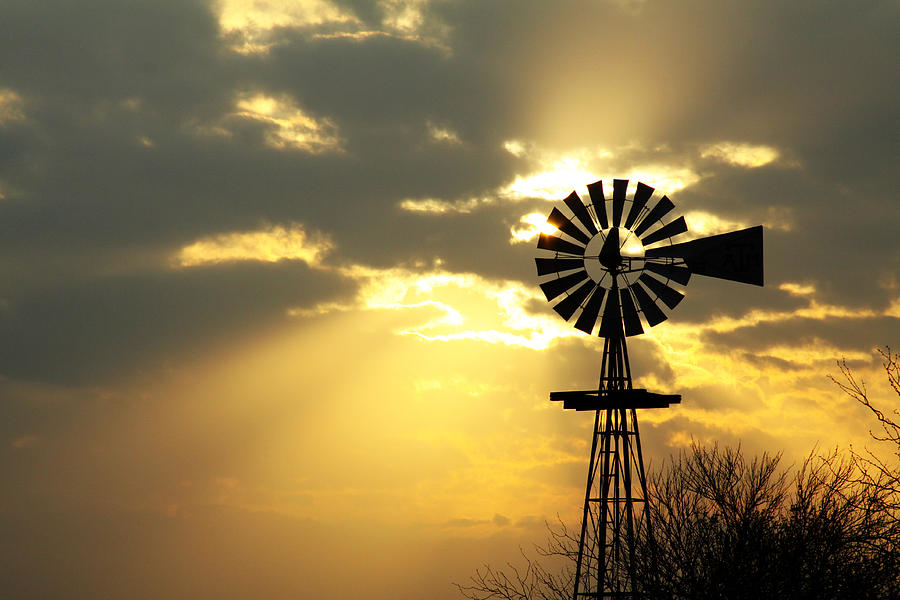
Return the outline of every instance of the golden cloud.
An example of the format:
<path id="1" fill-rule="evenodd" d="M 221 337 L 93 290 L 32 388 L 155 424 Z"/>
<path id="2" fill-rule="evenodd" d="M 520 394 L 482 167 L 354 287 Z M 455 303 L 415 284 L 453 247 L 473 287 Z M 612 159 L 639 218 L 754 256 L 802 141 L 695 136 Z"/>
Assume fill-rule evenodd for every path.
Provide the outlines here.
<path id="1" fill-rule="evenodd" d="M 780 154 L 777 149 L 771 146 L 729 142 L 722 142 L 709 145 L 701 149 L 700 154 L 702 158 L 713 158 L 737 166 L 748 168 L 755 168 L 763 166 L 772 162 L 779 158 Z"/>
<path id="2" fill-rule="evenodd" d="M 510 231 L 511 236 L 510 243 L 513 244 L 523 242 L 530 242 L 536 239 L 540 233 L 553 234 L 558 230 L 547 221 L 547 216 L 540 213 L 529 213 L 520 217 L 520 222 L 525 226 L 511 226 Z"/>
<path id="3" fill-rule="evenodd" d="M 454 145 L 458 145 L 462 143 L 457 133 L 448 128 L 438 126 L 430 122 L 427 123 L 429 135 L 434 141 Z"/>
<path id="4" fill-rule="evenodd" d="M 364 24 L 354 13 L 336 2 L 324 0 L 221 0 L 217 3 L 219 26 L 231 41 L 231 50 L 243 54 L 267 54 L 274 43 L 273 33 L 279 28 L 291 28 L 306 29 L 321 27 L 327 28 L 327 33 L 313 33 L 312 38 L 342 38 L 361 40 L 376 36 L 396 37 L 432 46 L 447 51 L 442 41 L 446 34 L 446 28 L 437 23 L 426 22 L 424 9 L 430 0 L 382 0 L 378 1 L 383 15 L 379 30 L 361 30 Z"/>
<path id="5" fill-rule="evenodd" d="M 806 297 L 813 295 L 816 290 L 815 286 L 811 284 L 807 284 L 790 282 L 786 282 L 779 285 L 778 288 L 793 296 Z"/>
<path id="6" fill-rule="evenodd" d="M 23 120 L 26 118 L 23 107 L 24 102 L 19 94 L 8 88 L 0 88 L 0 125 L 10 122 Z"/>
<path id="7" fill-rule="evenodd" d="M 288 313 L 294 316 L 305 317 L 339 311 L 361 310 L 372 311 L 407 311 L 420 321 L 394 330 L 396 335 L 415 336 L 426 341 L 454 341 L 469 340 L 535 349 L 545 349 L 558 339 L 581 335 L 557 318 L 529 313 L 525 305 L 531 301 L 544 298 L 537 291 L 514 281 L 491 280 L 472 273 L 451 273 L 437 266 L 428 270 L 419 271 L 403 268 L 380 269 L 361 265 L 337 267 L 337 273 L 358 283 L 358 293 L 352 304 L 326 303 L 303 309 L 293 309 Z"/>
<path id="8" fill-rule="evenodd" d="M 194 267 L 225 262 L 248 261 L 275 262 L 283 260 L 298 260 L 313 266 L 319 266 L 322 257 L 334 247 L 329 238 L 319 233 L 309 234 L 302 225 L 295 223 L 288 227 L 272 226 L 255 231 L 225 233 L 203 238 L 181 248 L 173 259 L 174 265 L 178 267 Z"/>
<path id="9" fill-rule="evenodd" d="M 232 45 L 232 50 L 245 54 L 260 54 L 268 52 L 271 46 L 270 33 L 277 27 L 303 27 L 329 25 L 359 26 L 360 22 L 352 13 L 327 0 L 266 1 L 256 0 L 220 0 L 217 5 L 219 10 L 218 18 L 221 29 L 232 34 L 238 33 L 240 42 Z"/>
<path id="10" fill-rule="evenodd" d="M 612 163 L 616 153 L 606 148 L 583 148 L 562 152 L 540 148 L 536 145 L 513 139 L 503 143 L 503 149 L 526 162 L 527 167 L 510 182 L 494 190 L 485 197 L 451 200 L 429 199 L 404 199 L 399 204 L 402 209 L 414 212 L 426 212 L 438 214 L 471 212 L 481 206 L 499 202 L 516 202 L 533 199 L 538 199 L 555 202 L 569 195 L 573 189 L 572 182 L 579 182 L 578 193 L 586 198 L 586 185 L 598 179 L 610 180 L 616 177 L 625 177 L 631 182 L 627 192 L 633 194 L 638 181 L 659 189 L 668 195 L 697 183 L 701 176 L 688 167 L 670 165 L 660 162 L 638 163 L 625 170 L 615 169 Z M 518 241 L 528 241 L 529 237 L 517 237 L 513 238 Z"/>
<path id="11" fill-rule="evenodd" d="M 237 110 L 235 115 L 264 123 L 270 127 L 266 135 L 266 144 L 277 149 L 298 149 L 313 153 L 341 150 L 341 141 L 336 126 L 328 119 L 317 120 L 309 116 L 288 96 L 275 97 L 258 93 L 238 99 L 236 106 Z"/>
<path id="12" fill-rule="evenodd" d="M 465 214 L 470 213 L 481 205 L 492 203 L 493 200 L 489 198 L 473 198 L 463 199 L 465 200 L 447 201 L 433 198 L 411 199 L 404 199 L 399 204 L 400 208 L 407 211 L 412 212 L 435 214 L 445 214 L 450 213 Z"/>
<path id="13" fill-rule="evenodd" d="M 684 214 L 685 220 L 689 227 L 686 238 L 678 238 L 687 240 L 689 237 L 702 237 L 724 233 L 741 229 L 748 227 L 746 223 L 738 221 L 732 221 L 720 218 L 712 214 L 705 211 L 690 211 Z"/>

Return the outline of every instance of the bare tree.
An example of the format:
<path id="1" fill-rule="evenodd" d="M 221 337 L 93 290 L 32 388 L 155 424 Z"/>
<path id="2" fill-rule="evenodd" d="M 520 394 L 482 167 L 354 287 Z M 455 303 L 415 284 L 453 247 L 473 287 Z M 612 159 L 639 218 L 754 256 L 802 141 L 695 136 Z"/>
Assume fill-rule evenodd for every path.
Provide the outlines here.
<path id="1" fill-rule="evenodd" d="M 554 525 L 546 523 L 548 535 L 545 545 L 534 547 L 538 558 L 534 558 L 521 548 L 522 564 L 507 563 L 505 569 L 496 569 L 487 564 L 476 570 L 467 584 L 456 584 L 462 595 L 471 600 L 569 600 L 574 581 L 574 565 L 578 549 L 578 540 L 561 520 Z"/>
<path id="2" fill-rule="evenodd" d="M 776 519 L 786 496 L 785 474 L 778 471 L 780 457 L 765 455 L 748 461 L 739 449 L 695 446 L 670 459 L 663 469 L 650 477 L 649 515 L 652 526 L 638 544 L 638 573 L 645 595 L 652 597 L 693 598 L 727 598 L 746 588 L 753 582 L 766 582 L 764 574 L 771 570 L 773 557 L 770 549 L 776 538 Z M 767 597 L 767 590 L 761 589 L 759 597 Z"/>
<path id="3" fill-rule="evenodd" d="M 641 576 L 645 598 L 705 598 L 900 598 L 900 554 L 896 553 L 900 535 L 889 511 L 889 492 L 859 484 L 863 466 L 852 454 L 813 454 L 790 476 L 778 469 L 779 455 L 745 459 L 740 450 L 696 447 L 671 460 L 666 470 L 653 478 L 655 491 L 650 508 L 654 536 L 642 538 L 639 555 L 649 556 L 651 549 L 660 558 L 656 564 L 646 559 L 639 564 L 648 566 Z"/>
<path id="4" fill-rule="evenodd" d="M 635 564 L 641 597 L 670 599 L 843 598 L 894 599 L 900 597 L 900 533 L 890 511 L 891 490 L 864 485 L 861 476 L 865 466 L 853 454 L 814 454 L 791 474 L 779 468 L 780 455 L 746 458 L 740 449 L 694 446 L 671 459 L 650 478 L 649 516 L 653 534 L 639 537 Z M 563 527 L 552 531 L 549 545 L 539 550 L 537 559 L 524 555 L 525 567 L 485 568 L 477 572 L 468 585 L 458 587 L 470 600 L 559 600 L 571 597 L 571 565 L 577 550 L 577 537 Z M 556 571 L 547 568 L 541 560 L 548 556 L 569 559 L 569 568 Z"/>
<path id="5" fill-rule="evenodd" d="M 895 502 L 894 506 L 895 516 L 900 510 L 900 405 L 887 413 L 871 401 L 864 381 L 856 378 L 844 359 L 838 362 L 842 378 L 838 379 L 832 376 L 830 378 L 842 391 L 868 409 L 875 417 L 882 431 L 878 432 L 871 430 L 869 435 L 897 459 L 889 461 L 868 449 L 861 452 L 854 451 L 855 455 L 869 467 L 865 475 L 865 480 L 868 485 L 893 490 Z M 878 350 L 882 358 L 882 365 L 889 383 L 900 401 L 900 356 L 892 352 L 889 346 Z"/>
<path id="6" fill-rule="evenodd" d="M 780 455 L 766 455 L 748 460 L 739 449 L 694 446 L 669 460 L 660 471 L 650 475 L 648 515 L 653 534 L 639 537 L 635 565 L 642 597 L 650 599 L 731 599 L 779 597 L 797 599 L 900 599 L 900 406 L 886 412 L 881 401 L 872 402 L 864 381 L 856 378 L 844 359 L 838 363 L 841 378 L 830 377 L 839 388 L 873 413 L 880 429 L 869 434 L 894 457 L 884 458 L 885 452 L 862 451 L 814 453 L 792 473 L 779 469 Z M 507 565 L 505 569 L 484 568 L 475 572 L 468 585 L 457 586 L 469 600 L 564 600 L 570 597 L 578 538 L 561 523 L 551 529 L 546 545 L 536 549 L 537 558 L 523 552 L 524 566 Z M 889 384 L 900 399 L 900 357 L 889 349 L 879 350 Z M 548 568 L 548 559 L 565 564 Z"/>

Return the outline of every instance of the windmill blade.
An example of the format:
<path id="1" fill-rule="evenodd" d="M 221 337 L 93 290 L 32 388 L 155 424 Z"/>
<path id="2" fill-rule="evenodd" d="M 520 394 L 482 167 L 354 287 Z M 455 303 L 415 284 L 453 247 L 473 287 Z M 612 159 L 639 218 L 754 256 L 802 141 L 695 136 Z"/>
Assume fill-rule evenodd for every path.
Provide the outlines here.
<path id="1" fill-rule="evenodd" d="M 589 278 L 585 269 L 566 276 L 548 281 L 540 285 L 546 296 L 548 301 L 552 300 L 581 282 Z"/>
<path id="2" fill-rule="evenodd" d="M 535 258 L 537 273 L 540 276 L 584 267 L 584 261 L 580 258 Z"/>
<path id="3" fill-rule="evenodd" d="M 638 280 L 643 283 L 652 292 L 666 304 L 670 309 L 674 309 L 684 297 L 683 294 L 645 273 L 642 273 Z"/>
<path id="4" fill-rule="evenodd" d="M 618 227 L 621 225 L 621 219 L 625 203 L 628 180 L 626 179 L 614 179 L 613 208 L 613 226 Z"/>
<path id="5" fill-rule="evenodd" d="M 585 248 L 551 235 L 540 233 L 537 247 L 542 249 L 582 256 L 584 255 Z"/>
<path id="6" fill-rule="evenodd" d="M 622 332 L 622 319 L 620 305 L 619 295 L 614 292 L 615 288 L 613 288 L 613 293 L 610 293 L 606 302 L 598 333 L 599 337 L 611 338 L 620 337 Z"/>
<path id="7" fill-rule="evenodd" d="M 658 307 L 650 296 L 640 283 L 636 281 L 630 287 L 649 325 L 652 327 L 666 320 L 667 318 L 663 311 Z"/>
<path id="8" fill-rule="evenodd" d="M 642 334 L 643 330 L 637 310 L 628 288 L 622 288 L 620 291 L 622 310 L 622 316 L 624 323 L 625 336 L 630 336 Z"/>
<path id="9" fill-rule="evenodd" d="M 605 288 L 598 285 L 591 296 L 575 323 L 574 327 L 586 333 L 591 334 L 601 307 L 606 292 Z"/>
<path id="10" fill-rule="evenodd" d="M 552 308 L 567 321 L 568 321 L 577 309 L 598 284 L 591 280 L 588 280 L 573 292 Z"/>
<path id="11" fill-rule="evenodd" d="M 642 244 L 646 246 L 666 238 L 670 238 L 687 231 L 687 226 L 683 216 L 682 216 L 660 228 L 656 231 L 648 235 L 641 239 Z"/>
<path id="12" fill-rule="evenodd" d="M 682 258 L 689 269 L 694 274 L 762 286 L 764 279 L 763 256 L 763 227 L 761 225 L 741 230 L 717 235 L 645 251 L 645 258 L 665 257 Z"/>
<path id="13" fill-rule="evenodd" d="M 648 186 L 642 182 L 638 182 L 631 208 L 624 224 L 624 227 L 630 229 L 635 222 L 637 218 L 652 195 L 654 188 Z"/>
<path id="14" fill-rule="evenodd" d="M 598 232 L 595 225 L 588 212 L 577 193 L 573 191 L 569 196 L 564 199 L 564 202 L 591 235 L 596 235 Z"/>
<path id="15" fill-rule="evenodd" d="M 634 233 L 639 236 L 643 234 L 654 223 L 674 208 L 674 205 L 667 196 L 663 196 L 655 206 L 642 218 L 637 226 L 634 230 Z"/>
<path id="16" fill-rule="evenodd" d="M 602 230 L 610 227 L 607 219 L 605 196 L 603 190 L 602 179 L 587 186 L 596 215 Z"/>
<path id="17" fill-rule="evenodd" d="M 690 269 L 684 266 L 664 263 L 645 262 L 644 269 L 653 272 L 683 285 L 687 285 L 691 275 Z"/>
<path id="18" fill-rule="evenodd" d="M 577 240 L 585 244 L 589 242 L 591 238 L 587 235 L 556 208 L 554 206 L 548 218 L 547 222 L 555 227 L 559 230 Z"/>

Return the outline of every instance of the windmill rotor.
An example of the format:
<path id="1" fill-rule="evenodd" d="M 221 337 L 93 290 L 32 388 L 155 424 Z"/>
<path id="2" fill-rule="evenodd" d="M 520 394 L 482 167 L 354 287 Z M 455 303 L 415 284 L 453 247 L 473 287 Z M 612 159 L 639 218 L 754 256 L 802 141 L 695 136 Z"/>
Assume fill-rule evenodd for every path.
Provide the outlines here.
<path id="1" fill-rule="evenodd" d="M 683 216 L 673 216 L 674 204 L 665 194 L 653 202 L 654 188 L 639 181 L 629 198 L 629 180 L 615 179 L 608 200 L 602 180 L 587 185 L 590 202 L 586 204 L 574 191 L 563 200 L 569 216 L 555 206 L 546 220 L 556 230 L 553 234 L 541 233 L 536 247 L 543 252 L 535 260 L 541 288 L 554 310 L 581 331 L 607 338 L 637 335 L 667 319 L 667 314 L 681 302 L 692 274 L 759 285 L 763 285 L 762 226 L 686 241 L 677 240 L 689 230 Z"/>

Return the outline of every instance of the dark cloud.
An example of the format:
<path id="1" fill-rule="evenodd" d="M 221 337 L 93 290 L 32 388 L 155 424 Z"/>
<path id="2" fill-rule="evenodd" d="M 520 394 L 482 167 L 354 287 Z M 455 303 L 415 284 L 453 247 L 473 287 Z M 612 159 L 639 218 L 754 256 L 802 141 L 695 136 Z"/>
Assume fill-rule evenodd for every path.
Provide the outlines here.
<path id="1" fill-rule="evenodd" d="M 866 353 L 890 343 L 900 329 L 900 320 L 895 317 L 878 316 L 865 318 L 839 318 L 819 319 L 795 317 L 786 321 L 762 323 L 754 326 L 741 327 L 729 332 L 707 332 L 701 337 L 706 345 L 723 349 L 740 348 L 755 354 L 760 358 L 766 358 L 766 349 L 776 346 L 788 347 L 797 346 L 842 348 L 854 351 Z"/>
<path id="2" fill-rule="evenodd" d="M 626 170 L 651 162 L 695 170 L 702 179 L 674 196 L 680 210 L 701 210 L 748 224 L 788 218 L 792 230 L 766 233 L 767 285 L 796 281 L 813 283 L 822 300 L 883 308 L 894 294 L 883 283 L 900 265 L 893 232 L 900 217 L 887 177 L 897 158 L 897 141 L 885 126 L 899 99 L 892 66 L 894 5 L 788 7 L 776 2 L 744 4 L 449 2 L 424 7 L 427 34 L 442 36 L 438 45 L 390 35 L 321 38 L 337 25 L 283 27 L 274 33 L 269 54 L 241 55 L 229 50 L 210 5 L 200 2 L 95 2 L 7 3 L 0 29 L 0 85 L 20 94 L 27 119 L 0 125 L 0 177 L 6 197 L 0 205 L 0 271 L 8 285 L 0 294 L 14 308 L 4 313 L 6 371 L 38 379 L 74 369 L 63 362 L 89 330 L 100 331 L 101 347 L 118 356 L 142 330 L 165 332 L 175 313 L 200 314 L 214 289 L 274 289 L 223 309 L 220 321 L 263 322 L 293 301 L 327 297 L 335 289 L 307 269 L 291 269 L 289 285 L 264 266 L 163 275 L 172 251 L 204 235 L 296 221 L 334 236 L 336 259 L 386 266 L 444 259 L 446 268 L 533 283 L 531 244 L 509 244 L 509 229 L 526 211 L 548 212 L 545 201 L 498 202 L 467 214 L 431 215 L 405 212 L 397 207 L 404 198 L 492 198 L 530 163 L 503 150 L 502 142 L 514 138 L 562 152 L 577 145 L 619 150 L 600 166 Z M 274 125 L 232 115 L 238 94 L 286 95 L 311 117 L 335 123 L 343 150 L 319 154 L 266 147 L 265 135 Z M 719 282 L 713 288 L 695 281 L 673 318 L 700 320 L 716 314 L 740 315 L 753 305 L 787 310 L 801 302 L 784 294 Z M 720 140 L 773 145 L 783 159 L 756 170 L 699 158 L 703 146 Z M 358 29 L 377 29 L 385 13 L 370 3 L 342 2 L 362 22 Z M 455 131 L 462 143 L 444 144 L 429 136 L 429 124 Z M 97 324 L 104 314 L 142 315 L 143 323 L 126 327 L 128 318 Z M 175 339 L 158 333 L 145 347 L 162 353 Z M 221 327 L 196 325 L 190 335 L 202 339 Z M 155 311 L 147 308 L 144 297 L 168 297 Z M 211 127 L 227 128 L 231 136 L 209 135 Z M 107 273 L 133 270 L 117 279 Z"/>
<path id="3" fill-rule="evenodd" d="M 0 363 L 5 376 L 45 381 L 89 383 L 140 371 L 147 373 L 240 342 L 243 336 L 254 336 L 286 323 L 288 307 L 307 307 L 324 298 L 346 292 L 350 289 L 335 276 L 314 272 L 301 264 L 285 262 L 273 264 L 250 264 L 208 267 L 193 271 L 159 272 L 88 279 L 40 289 L 10 299 L 0 314 Z"/>
<path id="4" fill-rule="evenodd" d="M 443 269 L 535 285 L 534 242 L 510 244 L 510 230 L 524 214 L 551 210 L 544 198 L 503 197 L 502 188 L 577 150 L 585 150 L 586 169 L 613 175 L 658 167 L 695 174 L 700 180 L 670 194 L 680 212 L 704 211 L 733 222 L 765 224 L 766 288 L 696 277 L 668 323 L 693 324 L 752 311 L 789 312 L 819 302 L 882 313 L 898 295 L 900 204 L 893 179 L 898 162 L 897 3 L 673 2 L 440 0 L 423 5 L 420 31 L 333 35 L 381 30 L 392 3 L 337 0 L 358 22 L 280 27 L 267 33 L 269 53 L 239 54 L 230 46 L 251 38 L 220 30 L 214 2 L 195 0 L 5 0 L 0 15 L 0 473 L 6 493 L 0 506 L 0 576 L 10 597 L 150 598 L 454 597 L 449 577 L 462 581 L 485 560 L 497 565 L 543 530 L 544 508 L 528 505 L 521 494 L 570 494 L 564 511 L 580 513 L 586 465 L 565 457 L 587 455 L 592 415 L 548 407 L 547 392 L 596 386 L 602 347 L 599 337 L 564 338 L 543 351 L 474 341 L 429 342 L 392 333 L 442 314 L 435 306 L 292 319 L 286 310 L 353 298 L 357 286 L 336 269 L 349 264 L 426 270 L 440 257 Z M 784 431 L 830 440 L 869 416 L 820 393 L 836 366 L 786 356 L 780 348 L 825 347 L 854 354 L 853 368 L 872 368 L 861 356 L 898 338 L 897 317 L 829 317 L 769 322 L 701 335 L 703 350 L 742 364 L 721 383 L 682 383 L 660 346 L 641 337 L 628 339 L 635 385 L 650 377 L 684 395 L 662 423 L 641 414 L 645 460 L 667 455 L 692 439 L 744 445 L 748 455 L 794 443 Z M 178 249 L 206 236 L 294 223 L 335 242 L 321 269 L 298 262 L 244 262 L 175 270 L 171 261 Z M 319 152 L 270 146 L 277 123 L 236 114 L 238 99 L 270 95 L 333 127 L 338 145 Z M 772 146 L 780 158 L 756 169 L 701 154 L 718 141 Z M 402 210 L 400 201 L 428 198 L 451 202 L 486 198 L 468 213 L 425 214 Z M 793 376 L 797 389 L 779 391 L 775 407 L 760 395 Z M 811 297 L 799 297 L 777 287 L 785 282 L 812 285 Z M 528 314 L 558 318 L 543 300 L 527 305 Z M 198 367 L 224 351 L 238 352 L 242 359 Z M 814 415 L 795 430 L 780 413 Z M 515 138 L 528 150 L 516 157 L 502 146 Z M 488 539 L 470 537 L 475 525 L 498 532 Z M 459 141 L 434 139 L 435 127 L 452 131 Z M 489 300 L 477 318 L 490 321 L 497 308 Z M 395 526 L 402 519 L 417 522 L 417 532 Z M 280 339 L 262 351 L 249 341 Z M 321 514 L 321 523 L 290 515 Z"/>
<path id="5" fill-rule="evenodd" d="M 141 1 L 124 4 L 109 0 L 92 0 L 85 2 L 62 0 L 37 4 L 25 1 L 14 0 L 4 4 L 4 18 L 0 28 L 0 45 L 4 58 L 0 72 L 3 84 L 14 88 L 39 108 L 51 108 L 68 121 L 87 121 L 97 116 L 96 111 L 124 99 L 137 98 L 169 117 L 220 103 L 229 86 L 222 69 L 223 50 L 218 41 L 218 25 L 206 2 L 200 0 L 174 1 Z M 63 120 L 56 125 L 68 125 Z"/>

